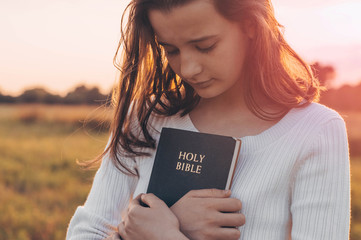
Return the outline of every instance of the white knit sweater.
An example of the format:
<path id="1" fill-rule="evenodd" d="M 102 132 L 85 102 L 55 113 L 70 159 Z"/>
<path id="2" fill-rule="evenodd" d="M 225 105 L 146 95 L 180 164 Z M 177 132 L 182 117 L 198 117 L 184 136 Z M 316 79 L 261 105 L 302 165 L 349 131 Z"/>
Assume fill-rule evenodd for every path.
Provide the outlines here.
<path id="1" fill-rule="evenodd" d="M 246 224 L 240 228 L 242 240 L 285 240 L 291 235 L 292 240 L 348 240 L 349 232 L 350 208 L 350 181 L 348 148 L 345 124 L 342 118 L 335 112 L 319 104 L 313 103 L 305 108 L 293 109 L 275 125 L 258 135 L 243 137 L 239 162 L 237 166 L 232 187 L 232 197 L 240 199 L 243 204 L 242 212 L 246 218 Z M 118 171 L 108 158 L 104 159 L 95 177 L 92 188 L 84 205 L 77 208 L 68 228 L 67 239 L 77 240 L 82 239 L 104 239 L 121 220 L 121 211 L 127 207 L 130 197 L 146 192 L 153 163 L 154 151 L 152 157 L 137 157 L 135 162 L 140 175 L 139 179 L 127 176 Z M 152 123 L 154 137 L 158 140 L 161 127 L 169 127 L 197 131 L 187 114 L 183 117 L 177 116 L 154 119 Z M 130 165 L 132 161 L 127 160 Z"/>

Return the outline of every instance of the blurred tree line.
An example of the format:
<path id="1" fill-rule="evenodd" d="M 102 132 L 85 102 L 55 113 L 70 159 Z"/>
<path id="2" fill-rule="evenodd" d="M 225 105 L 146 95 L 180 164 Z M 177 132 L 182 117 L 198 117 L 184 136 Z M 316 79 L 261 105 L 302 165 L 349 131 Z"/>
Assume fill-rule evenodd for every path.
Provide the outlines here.
<path id="1" fill-rule="evenodd" d="M 63 97 L 59 95 L 50 93 L 43 88 L 36 88 L 25 90 L 23 93 L 16 97 L 7 95 L 2 95 L 0 92 L 0 103 L 33 103 L 56 104 L 67 104 L 76 105 L 80 104 L 95 105 L 99 105 L 108 103 L 109 98 L 111 94 L 105 95 L 101 93 L 98 87 L 89 88 L 83 85 L 77 87 L 73 90 L 69 92 Z"/>
<path id="2" fill-rule="evenodd" d="M 0 103 L 34 103 L 57 104 L 80 104 L 99 105 L 109 103 L 110 94 L 105 95 L 101 93 L 97 87 L 89 88 L 83 85 L 82 85 L 69 92 L 63 97 L 59 95 L 49 93 L 49 92 L 42 88 L 37 88 L 25 90 L 23 93 L 16 97 L 7 95 L 0 94 Z M 317 62 L 311 65 L 313 71 L 315 75 L 319 80 L 322 86 L 324 86 L 329 89 L 321 94 L 321 103 L 339 111 L 349 110 L 354 111 L 361 111 L 361 103 L 360 99 L 361 89 L 361 83 L 355 86 L 345 85 L 339 88 L 329 88 L 336 74 L 334 67 L 327 65 L 323 65 Z"/>
<path id="3" fill-rule="evenodd" d="M 336 74 L 335 70 L 332 66 L 328 65 L 324 66 L 317 62 L 311 65 L 313 72 L 320 82 L 322 86 L 326 87 L 327 90 L 321 94 L 320 102 L 325 105 L 339 111 L 361 111 L 361 96 L 360 98 L 361 90 L 361 81 L 357 86 L 344 85 L 339 88 L 329 88 Z"/>

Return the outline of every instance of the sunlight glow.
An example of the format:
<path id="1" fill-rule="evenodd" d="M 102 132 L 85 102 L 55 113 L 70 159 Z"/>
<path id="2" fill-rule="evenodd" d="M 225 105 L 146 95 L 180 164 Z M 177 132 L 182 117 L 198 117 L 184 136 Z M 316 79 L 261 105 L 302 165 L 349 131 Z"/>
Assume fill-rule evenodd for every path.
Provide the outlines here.
<path id="1" fill-rule="evenodd" d="M 73 1 L 55 0 L 51 1 L 43 0 L 25 1 L 2 0 L 0 4 L 0 28 L 2 32 L 0 40 L 0 91 L 15 94 L 21 92 L 27 87 L 44 86 L 55 92 L 64 92 L 80 83 L 100 86 L 101 90 L 108 91 L 114 82 L 116 70 L 112 63 L 119 39 L 120 21 L 121 14 L 129 1 L 125 0 L 109 0 L 105 1 L 95 0 L 81 0 Z M 361 19 L 361 2 L 357 0 L 307 0 L 301 1 L 273 0 L 277 19 L 285 26 L 285 37 L 294 48 L 308 61 L 318 61 L 333 64 L 337 72 L 337 82 L 343 81 L 354 82 L 361 80 L 361 68 L 355 66 L 361 64 L 361 33 L 360 29 Z"/>

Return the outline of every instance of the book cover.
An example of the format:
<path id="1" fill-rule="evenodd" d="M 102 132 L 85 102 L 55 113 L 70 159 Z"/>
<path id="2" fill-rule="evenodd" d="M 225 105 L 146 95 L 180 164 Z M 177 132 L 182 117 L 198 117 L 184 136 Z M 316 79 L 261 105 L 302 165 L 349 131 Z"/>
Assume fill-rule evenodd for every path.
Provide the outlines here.
<path id="1" fill-rule="evenodd" d="M 153 193 L 162 200 L 169 206 L 171 206 L 190 190 L 211 188 L 226 189 L 230 188 L 241 145 L 241 141 L 232 137 L 202 133 L 183 130 L 170 128 L 163 128 L 159 140 L 154 163 L 148 187 L 147 193 Z"/>

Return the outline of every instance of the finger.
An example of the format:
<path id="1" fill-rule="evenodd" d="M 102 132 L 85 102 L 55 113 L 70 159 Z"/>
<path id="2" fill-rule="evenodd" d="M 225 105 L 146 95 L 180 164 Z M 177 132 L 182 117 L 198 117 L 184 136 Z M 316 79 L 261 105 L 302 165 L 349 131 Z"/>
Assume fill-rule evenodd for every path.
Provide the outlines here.
<path id="1" fill-rule="evenodd" d="M 142 194 L 141 197 L 141 201 L 146 204 L 151 208 L 168 207 L 163 201 L 154 195 L 155 194 L 149 193 L 151 194 Z"/>
<path id="2" fill-rule="evenodd" d="M 134 209 L 135 208 L 141 206 L 141 196 L 144 194 L 139 194 L 137 197 L 130 201 L 128 208 L 128 212 L 127 210 L 128 213 Z"/>
<path id="3" fill-rule="evenodd" d="M 135 198 L 132 200 L 135 201 L 140 202 L 141 200 L 141 196 L 144 194 L 142 193 L 140 194 Z"/>
<path id="4" fill-rule="evenodd" d="M 214 239 L 234 240 L 238 240 L 240 238 L 241 234 L 238 228 L 217 228 L 213 235 Z"/>
<path id="5" fill-rule="evenodd" d="M 145 194 L 142 194 L 144 193 L 140 194 L 133 200 L 136 202 L 132 203 L 138 206 L 139 206 L 139 205 L 143 207 L 147 207 L 147 208 L 150 206 L 146 204 L 141 200 L 141 196 Z"/>
<path id="6" fill-rule="evenodd" d="M 239 199 L 233 198 L 215 198 L 211 200 L 212 207 L 221 212 L 237 212 L 241 210 L 242 208 L 242 203 Z"/>
<path id="7" fill-rule="evenodd" d="M 239 227 L 244 225 L 246 221 L 246 220 L 244 215 L 240 213 L 218 213 L 216 219 L 215 224 L 216 224 L 221 227 Z"/>
<path id="8" fill-rule="evenodd" d="M 230 197 L 231 193 L 231 191 L 229 190 L 211 189 L 201 189 L 197 190 L 192 190 L 187 193 L 186 196 L 190 197 L 209 198 L 225 198 Z"/>

